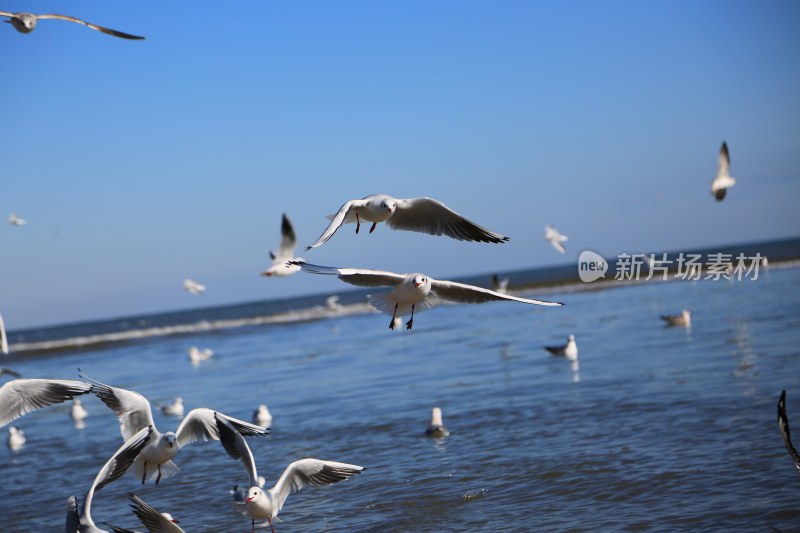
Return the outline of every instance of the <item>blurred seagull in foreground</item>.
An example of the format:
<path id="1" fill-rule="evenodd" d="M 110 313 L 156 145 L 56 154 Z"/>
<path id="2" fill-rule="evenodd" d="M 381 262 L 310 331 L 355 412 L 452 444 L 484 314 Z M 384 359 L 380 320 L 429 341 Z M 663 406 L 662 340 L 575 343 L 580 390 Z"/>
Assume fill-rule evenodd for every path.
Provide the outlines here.
<path id="1" fill-rule="evenodd" d="M 10 23 L 18 31 L 24 34 L 31 33 L 36 27 L 38 21 L 49 19 L 63 20 L 80 24 L 101 32 L 117 37 L 133 40 L 143 40 L 144 37 L 129 34 L 90 23 L 80 19 L 66 15 L 54 14 L 40 14 L 38 15 L 24 12 L 16 13 L 0 11 L 0 16 L 10 17 L 5 22 Z"/>
<path id="2" fill-rule="evenodd" d="M 184 531 L 178 524 L 179 522 L 173 518 L 171 514 L 167 513 L 161 513 L 133 493 L 129 493 L 130 506 L 133 512 L 147 529 L 152 533 L 183 533 Z M 118 527 L 107 524 L 111 527 L 114 533 L 140 533 L 133 530 Z"/>
<path id="3" fill-rule="evenodd" d="M 205 292 L 206 288 L 205 286 L 199 283 L 192 279 L 186 278 L 183 283 L 183 289 L 192 294 L 201 294 Z"/>
<path id="4" fill-rule="evenodd" d="M 373 232 L 378 222 L 385 222 L 391 229 L 420 232 L 439 236 L 444 235 L 459 240 L 493 243 L 507 242 L 509 238 L 486 229 L 463 217 L 437 200 L 425 197 L 406 199 L 396 199 L 379 193 L 357 200 L 351 200 L 342 205 L 336 214 L 328 216 L 330 223 L 318 240 L 306 249 L 316 248 L 327 242 L 344 223 L 356 223 L 356 233 L 359 233 L 361 221 L 372 222 L 369 233 Z"/>
<path id="5" fill-rule="evenodd" d="M 506 294 L 509 282 L 509 278 L 500 278 L 496 273 L 492 277 L 492 286 L 493 290 L 497 292 L 502 294 Z"/>
<path id="6" fill-rule="evenodd" d="M 189 358 L 192 363 L 196 365 L 211 358 L 214 354 L 213 350 L 206 348 L 202 350 L 195 346 L 193 346 L 188 349 Z"/>
<path id="7" fill-rule="evenodd" d="M 720 149 L 717 176 L 712 180 L 711 191 L 717 201 L 722 201 L 726 195 L 727 189 L 735 185 L 736 180 L 730 176 L 730 158 L 727 144 L 723 141 Z"/>
<path id="8" fill-rule="evenodd" d="M 800 455 L 791 442 L 791 438 L 788 419 L 785 406 L 786 391 L 783 390 L 779 399 L 777 406 L 778 425 L 787 451 L 792 458 L 793 462 L 798 474 L 800 474 Z"/>
<path id="9" fill-rule="evenodd" d="M 296 242 L 296 237 L 293 227 L 286 214 L 283 214 L 281 228 L 281 241 L 278 250 L 269 252 L 272 262 L 271 266 L 261 273 L 262 276 L 286 277 L 297 272 L 301 269 L 294 265 L 289 264 L 288 262 L 294 260 L 302 261 L 302 258 L 295 258 Z"/>
<path id="10" fill-rule="evenodd" d="M 258 408 L 254 411 L 252 420 L 254 424 L 261 426 L 266 426 L 270 424 L 273 418 L 266 404 L 260 404 Z"/>
<path id="11" fill-rule="evenodd" d="M 0 428 L 20 417 L 37 409 L 70 400 L 76 396 L 88 393 L 91 389 L 90 385 L 80 381 L 66 380 L 36 379 L 18 379 L 5 383 L 0 389 Z"/>
<path id="12" fill-rule="evenodd" d="M 0 353 L 5 354 L 9 354 L 9 349 L 6 332 L 2 315 L 0 315 Z"/>
<path id="13" fill-rule="evenodd" d="M 91 516 L 91 506 L 94 495 L 106 485 L 120 478 L 129 468 L 145 447 L 153 440 L 155 432 L 153 426 L 147 426 L 135 433 L 116 451 L 100 470 L 86 494 L 81 511 L 78 514 L 76 496 L 69 496 L 68 504 L 66 527 L 67 533 L 109 533 L 96 526 Z"/>
<path id="14" fill-rule="evenodd" d="M 569 360 L 576 361 L 578 357 L 578 350 L 574 335 L 569 335 L 565 345 L 553 346 L 545 346 L 545 349 L 553 355 L 566 357 Z"/>
<path id="15" fill-rule="evenodd" d="M 161 478 L 174 476 L 180 469 L 171 461 L 181 448 L 195 441 L 219 440 L 219 435 L 214 422 L 215 412 L 205 408 L 194 409 L 185 417 L 175 432 L 160 433 L 155 427 L 149 401 L 139 393 L 105 385 L 81 373 L 81 377 L 91 383 L 91 391 L 117 415 L 123 439 L 128 439 L 143 428 L 149 426 L 153 426 L 153 436 L 151 442 L 136 459 L 132 469 L 133 474 L 141 478 L 142 484 L 148 479 L 157 475 L 154 483 L 158 484 Z M 248 436 L 266 436 L 269 430 L 216 412 L 216 415 L 228 421 L 241 433 Z M 148 466 L 152 467 L 148 476 Z"/>
<path id="16" fill-rule="evenodd" d="M 176 397 L 172 403 L 158 406 L 163 415 L 169 416 L 183 417 L 185 411 L 183 401 L 181 397 Z"/>
<path id="17" fill-rule="evenodd" d="M 250 487 L 245 498 L 244 511 L 251 519 L 252 533 L 255 533 L 255 521 L 267 519 L 273 533 L 276 533 L 271 519 L 276 518 L 288 496 L 308 485 L 315 486 L 329 485 L 343 481 L 363 471 L 364 467 L 355 465 L 309 458 L 296 461 L 290 464 L 283 473 L 274 487 L 264 491 L 258 484 L 258 475 L 252 454 L 245 440 L 226 419 L 217 416 L 216 421 L 221 443 L 231 458 L 241 461 L 248 473 Z"/>
<path id="18" fill-rule="evenodd" d="M 691 327 L 691 314 L 689 310 L 684 309 L 680 314 L 676 315 L 661 315 L 661 319 L 665 321 L 668 326 L 676 326 Z"/>
<path id="19" fill-rule="evenodd" d="M 405 327 L 410 330 L 413 324 L 414 312 L 432 308 L 443 300 L 461 303 L 480 303 L 504 300 L 547 306 L 561 306 L 561 303 L 521 298 L 503 294 L 485 288 L 444 280 L 436 280 L 420 273 L 398 274 L 386 271 L 327 267 L 300 262 L 295 262 L 304 270 L 315 274 L 336 275 L 343 281 L 356 286 L 373 287 L 393 287 L 389 293 L 368 296 L 370 304 L 377 309 L 393 316 L 389 328 L 394 329 L 396 324 L 395 319 L 410 312 L 410 318 Z"/>
<path id="20" fill-rule="evenodd" d="M 13 426 L 10 426 L 8 432 L 9 434 L 7 443 L 9 448 L 13 451 L 18 450 L 23 447 L 26 441 L 23 430 L 20 429 Z"/>
<path id="21" fill-rule="evenodd" d="M 18 226 L 25 225 L 27 221 L 24 219 L 20 217 L 14 212 L 12 212 L 9 216 L 7 221 L 9 225 Z"/>
<path id="22" fill-rule="evenodd" d="M 559 233 L 554 227 L 548 224 L 545 228 L 545 234 L 544 238 L 551 243 L 554 248 L 562 254 L 563 254 L 567 251 L 562 243 L 568 240 L 568 237 Z"/>
<path id="23" fill-rule="evenodd" d="M 443 424 L 442 417 L 442 410 L 438 407 L 433 407 L 432 412 L 431 421 L 425 432 L 426 436 L 437 437 L 446 437 L 451 434 Z"/>

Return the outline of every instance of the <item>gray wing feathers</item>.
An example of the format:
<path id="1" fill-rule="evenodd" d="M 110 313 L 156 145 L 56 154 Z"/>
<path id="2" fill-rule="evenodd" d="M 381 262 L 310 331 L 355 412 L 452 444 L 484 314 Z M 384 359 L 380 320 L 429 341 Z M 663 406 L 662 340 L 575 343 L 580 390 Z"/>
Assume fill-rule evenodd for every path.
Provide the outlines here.
<path id="1" fill-rule="evenodd" d="M 66 533 L 78 533 L 79 527 L 79 515 L 78 513 L 76 497 L 73 495 L 68 498 L 67 503 L 66 528 Z"/>
<path id="2" fill-rule="evenodd" d="M 458 240 L 493 243 L 507 242 L 509 238 L 486 229 L 463 217 L 440 202 L 431 198 L 421 198 L 398 200 L 396 211 L 386 222 L 387 226 L 397 229 L 421 232 L 439 236 L 444 235 Z"/>
<path id="3" fill-rule="evenodd" d="M 80 381 L 66 380 L 34 379 L 18 379 L 6 383 L 0 389 L 0 427 L 34 410 L 69 400 L 76 396 L 88 393 L 91 386 Z"/>
<path id="4" fill-rule="evenodd" d="M 782 392 L 777 405 L 777 412 L 779 429 L 783 439 L 787 451 L 792 458 L 795 467 L 800 475 L 800 455 L 791 442 L 791 437 L 788 419 L 786 412 L 785 405 L 786 392 L 782 390 Z"/>
<path id="5" fill-rule="evenodd" d="M 509 300 L 529 304 L 552 306 L 559 306 L 563 305 L 562 303 L 523 298 L 501 293 L 488 289 L 450 281 L 431 280 L 431 292 L 443 299 L 463 303 L 482 303 L 492 301 Z"/>
<path id="6" fill-rule="evenodd" d="M 300 266 L 302 270 L 316 274 L 331 275 L 336 275 L 343 281 L 356 286 L 373 287 L 394 286 L 403 281 L 404 276 L 386 271 L 363 269 L 354 269 L 331 267 L 310 264 L 302 261 L 289 261 L 290 264 Z"/>
<path id="7" fill-rule="evenodd" d="M 196 441 L 219 440 L 219 434 L 215 416 L 224 417 L 239 433 L 245 436 L 265 436 L 269 433 L 269 429 L 264 427 L 252 424 L 211 410 L 206 408 L 199 408 L 191 411 L 184 419 L 176 432 L 176 436 L 179 447 Z"/>
<path id="8" fill-rule="evenodd" d="M 256 486 L 258 477 L 257 471 L 252 453 L 244 438 L 235 428 L 228 419 L 215 412 L 215 420 L 221 443 L 228 454 L 233 459 L 241 461 L 248 473 L 249 479 L 249 486 Z"/>
<path id="9" fill-rule="evenodd" d="M 154 424 L 150 403 L 145 397 L 138 393 L 120 388 L 112 387 L 95 380 L 80 372 L 80 376 L 91 383 L 91 392 L 95 395 L 115 413 L 119 420 L 121 433 L 126 441 L 142 429 Z"/>
<path id="10" fill-rule="evenodd" d="M 730 158 L 727 143 L 723 141 L 722 145 L 720 149 L 719 158 L 718 171 L 718 175 L 729 175 L 730 169 Z"/>
<path id="11" fill-rule="evenodd" d="M 134 513 L 139 519 L 148 529 L 152 533 L 178 533 L 184 531 L 179 526 L 172 522 L 155 509 L 133 493 L 129 493 L 129 498 L 131 502 L 130 505 Z"/>
<path id="12" fill-rule="evenodd" d="M 299 491 L 306 485 L 317 486 L 329 485 L 348 479 L 364 470 L 361 466 L 315 459 L 303 459 L 294 462 L 288 466 L 272 490 L 276 496 L 279 509 L 281 508 L 289 494 Z"/>

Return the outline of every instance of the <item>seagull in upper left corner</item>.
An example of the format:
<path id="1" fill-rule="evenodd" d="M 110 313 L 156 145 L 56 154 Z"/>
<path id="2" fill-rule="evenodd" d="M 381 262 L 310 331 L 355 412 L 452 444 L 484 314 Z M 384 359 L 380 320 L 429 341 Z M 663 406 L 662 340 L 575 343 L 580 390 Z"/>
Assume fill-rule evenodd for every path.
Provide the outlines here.
<path id="1" fill-rule="evenodd" d="M 726 195 L 727 189 L 735 185 L 736 180 L 730 176 L 730 159 L 728 147 L 724 140 L 720 148 L 717 174 L 711 183 L 711 191 L 717 201 L 722 201 Z"/>
<path id="2" fill-rule="evenodd" d="M 10 17 L 5 22 L 10 23 L 19 32 L 24 34 L 31 33 L 36 27 L 38 20 L 52 19 L 63 20 L 80 24 L 101 32 L 117 37 L 132 40 L 142 40 L 146 38 L 130 34 L 93 24 L 77 18 L 65 15 L 57 14 L 36 14 L 20 12 L 16 13 L 0 11 L 0 16 Z"/>
<path id="3" fill-rule="evenodd" d="M 310 250 L 327 242 L 344 223 L 356 223 L 356 233 L 359 233 L 361 221 L 373 223 L 368 233 L 373 233 L 378 222 L 385 222 L 391 229 L 420 232 L 438 236 L 445 235 L 457 240 L 493 243 L 502 243 L 511 239 L 480 226 L 465 218 L 439 201 L 428 197 L 405 199 L 398 199 L 382 194 L 376 194 L 357 200 L 351 200 L 342 205 L 336 214 L 328 216 L 330 223 L 315 243 L 306 248 Z"/>
<path id="4" fill-rule="evenodd" d="M 501 293 L 485 288 L 444 280 L 436 280 L 422 273 L 400 274 L 386 271 L 362 269 L 341 268 L 320 266 L 297 261 L 292 263 L 300 266 L 302 270 L 317 274 L 336 275 L 341 280 L 353 285 L 365 287 L 393 287 L 389 293 L 368 296 L 370 304 L 381 312 L 392 315 L 389 329 L 394 329 L 397 324 L 396 319 L 410 312 L 410 318 L 406 325 L 406 329 L 410 330 L 413 324 L 414 312 L 428 309 L 435 306 L 443 300 L 461 303 L 480 303 L 504 300 L 547 306 L 562 306 L 562 303 L 522 298 Z"/>

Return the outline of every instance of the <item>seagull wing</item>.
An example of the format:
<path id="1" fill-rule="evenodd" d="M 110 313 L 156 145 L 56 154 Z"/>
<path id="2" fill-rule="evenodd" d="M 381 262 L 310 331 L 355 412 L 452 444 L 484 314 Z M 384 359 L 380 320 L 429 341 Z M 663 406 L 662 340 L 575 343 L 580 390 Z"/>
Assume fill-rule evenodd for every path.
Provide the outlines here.
<path id="1" fill-rule="evenodd" d="M 347 202 L 341 206 L 337 213 L 333 216 L 329 225 L 315 243 L 307 247 L 307 250 L 320 246 L 329 240 L 342 224 L 345 222 L 347 215 L 351 208 L 366 205 L 366 200 L 363 199 L 359 200 L 352 200 Z"/>
<path id="2" fill-rule="evenodd" d="M 251 451 L 244 438 L 236 429 L 227 418 L 216 413 L 214 413 L 217 429 L 221 443 L 228 454 L 233 459 L 241 461 L 248 473 L 250 487 L 258 485 L 258 476 L 253 456 Z"/>
<path id="3" fill-rule="evenodd" d="M 492 290 L 475 286 L 449 281 L 443 281 L 431 279 L 431 292 L 443 299 L 463 303 L 482 303 L 492 301 L 507 300 L 530 304 L 549 306 L 561 306 L 563 303 L 522 298 L 497 292 Z"/>
<path id="4" fill-rule="evenodd" d="M 777 405 L 777 412 L 779 429 L 783 438 L 787 451 L 792 458 L 796 469 L 800 474 L 800 455 L 791 442 L 791 438 L 788 419 L 786 414 L 785 403 L 786 392 L 782 390 L 782 392 Z"/>
<path id="5" fill-rule="evenodd" d="M 17 379 L 6 383 L 0 388 L 0 427 L 4 426 L 14 420 L 34 410 L 66 401 L 72 399 L 76 396 L 88 393 L 92 389 L 90 385 L 80 381 L 68 380 L 34 379 Z"/>
<path id="6" fill-rule="evenodd" d="M 76 498 L 73 495 L 68 498 L 67 503 L 66 528 L 66 533 L 78 533 L 80 524 Z"/>
<path id="7" fill-rule="evenodd" d="M 184 530 L 133 493 L 129 493 L 130 505 L 133 512 L 148 529 L 150 533 L 183 533 Z"/>
<path id="8" fill-rule="evenodd" d="M 291 264 L 300 266 L 302 270 L 316 274 L 333 275 L 338 276 L 341 280 L 353 285 L 367 287 L 395 286 L 402 282 L 406 277 L 402 275 L 386 271 L 363 269 L 352 269 L 346 268 L 328 267 L 310 264 L 302 261 L 290 261 Z"/>
<path id="9" fill-rule="evenodd" d="M 491 231 L 476 224 L 460 215 L 437 200 L 431 198 L 423 197 L 422 198 L 404 199 L 397 200 L 396 211 L 385 223 L 393 229 L 413 231 L 437 235 L 444 235 L 459 240 L 494 243 L 502 243 L 511 239 Z"/>
<path id="10" fill-rule="evenodd" d="M 562 244 L 561 240 L 552 240 L 550 241 L 553 247 L 558 251 L 563 254 L 566 253 L 566 250 L 563 244 Z"/>
<path id="11" fill-rule="evenodd" d="M 726 142 L 723 141 L 720 149 L 719 156 L 718 171 L 717 176 L 729 176 L 730 170 L 730 158 L 728 148 Z"/>
<path id="12" fill-rule="evenodd" d="M 176 432 L 177 442 L 180 448 L 187 444 L 198 441 L 219 440 L 219 434 L 215 418 L 215 412 L 210 409 L 204 408 L 191 410 L 181 423 Z M 223 417 L 233 425 L 238 432 L 245 436 L 265 436 L 269 434 L 269 429 L 264 427 L 252 424 L 220 413 L 216 413 L 219 417 Z"/>
<path id="13" fill-rule="evenodd" d="M 292 225 L 287 216 L 283 213 L 281 228 L 281 240 L 279 248 L 273 258 L 275 262 L 287 261 L 294 258 L 296 246 L 296 236 Z"/>
<path id="14" fill-rule="evenodd" d="M 107 34 L 126 39 L 135 40 L 141 40 L 146 39 L 143 37 L 129 34 L 87 22 L 77 18 L 65 15 L 57 14 L 42 14 L 35 17 L 40 20 L 47 19 L 52 19 L 63 20 L 77 23 Z"/>
<path id="15" fill-rule="evenodd" d="M 99 471 L 85 497 L 81 514 L 83 522 L 87 520 L 91 522 L 90 508 L 94 494 L 106 485 L 118 479 L 127 471 L 141 451 L 151 440 L 155 429 L 152 425 L 142 429 L 136 433 L 121 446 Z"/>
<path id="16" fill-rule="evenodd" d="M 365 467 L 349 464 L 308 458 L 296 461 L 289 465 L 271 491 L 276 499 L 278 510 L 280 510 L 288 495 L 298 491 L 307 485 L 316 486 L 330 485 L 347 479 L 363 471 Z"/>
<path id="17" fill-rule="evenodd" d="M 127 440 L 144 428 L 154 426 L 154 422 L 149 401 L 139 393 L 120 388 L 109 386 L 91 378 L 81 372 L 79 376 L 91 383 L 91 392 L 95 395 L 112 410 L 119 419 L 120 429 L 123 439 Z"/>

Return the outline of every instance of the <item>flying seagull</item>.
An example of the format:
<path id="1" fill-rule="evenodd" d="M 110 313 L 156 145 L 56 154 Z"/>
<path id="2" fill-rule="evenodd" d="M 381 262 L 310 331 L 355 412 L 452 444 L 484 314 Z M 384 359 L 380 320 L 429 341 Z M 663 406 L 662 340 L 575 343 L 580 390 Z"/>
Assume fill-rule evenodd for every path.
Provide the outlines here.
<path id="1" fill-rule="evenodd" d="M 784 441 L 787 451 L 792 458 L 796 469 L 800 475 L 800 455 L 791 442 L 791 438 L 788 419 L 786 414 L 785 403 L 786 393 L 783 389 L 777 405 L 777 413 L 779 429 Z"/>
<path id="2" fill-rule="evenodd" d="M 37 409 L 70 400 L 77 396 L 90 392 L 91 386 L 81 381 L 42 379 L 17 379 L 5 383 L 0 389 L 0 428 L 20 417 Z"/>
<path id="3" fill-rule="evenodd" d="M 569 335 L 565 345 L 553 346 L 546 346 L 544 347 L 547 351 L 556 356 L 561 356 L 565 357 L 569 360 L 573 361 L 577 360 L 578 354 L 578 350 L 574 335 Z"/>
<path id="4" fill-rule="evenodd" d="M 91 383 L 91 391 L 116 414 L 119 420 L 121 433 L 124 439 L 128 439 L 143 427 L 153 426 L 153 436 L 152 441 L 135 461 L 132 471 L 136 476 L 141 478 L 142 484 L 157 473 L 155 483 L 158 484 L 162 476 L 166 478 L 175 475 L 180 469 L 171 461 L 182 447 L 195 441 L 220 440 L 214 421 L 214 412 L 206 408 L 200 408 L 190 411 L 175 432 L 160 433 L 155 427 L 149 401 L 139 393 L 105 385 L 81 373 L 81 377 Z M 218 414 L 235 426 L 238 431 L 247 436 L 267 436 L 269 429 L 221 414 Z M 148 476 L 148 466 L 154 467 Z"/>
<path id="5" fill-rule="evenodd" d="M 336 275 L 341 280 L 356 286 L 373 287 L 387 286 L 393 288 L 390 292 L 369 297 L 370 304 L 377 309 L 392 316 L 389 329 L 394 329 L 396 317 L 410 313 L 410 318 L 406 325 L 407 329 L 412 329 L 414 312 L 429 309 L 444 300 L 461 303 L 482 303 L 490 301 L 509 300 L 523 303 L 558 307 L 561 303 L 522 298 L 501 293 L 485 288 L 444 280 L 436 280 L 420 273 L 398 274 L 386 271 L 329 267 L 314 265 L 302 262 L 294 262 L 304 270 L 315 274 Z"/>
<path id="6" fill-rule="evenodd" d="M 78 514 L 75 496 L 71 496 L 68 500 L 67 523 L 67 532 L 72 533 L 109 533 L 96 526 L 91 516 L 91 506 L 94 494 L 106 485 L 120 478 L 134 462 L 137 457 L 153 438 L 155 431 L 152 426 L 148 426 L 133 434 L 114 454 L 105 464 L 95 478 L 86 494 L 80 514 Z"/>
<path id="7" fill-rule="evenodd" d="M 437 200 L 425 197 L 408 199 L 397 199 L 381 194 L 367 196 L 359 200 L 351 200 L 342 205 L 336 214 L 328 216 L 330 223 L 318 240 L 306 249 L 316 248 L 329 240 L 342 224 L 355 222 L 358 234 L 361 221 L 372 222 L 369 233 L 373 232 L 378 222 L 385 222 L 391 229 L 420 232 L 439 236 L 444 235 L 459 240 L 493 243 L 507 242 L 509 238 L 486 229 L 463 217 Z"/>
<path id="8" fill-rule="evenodd" d="M 286 214 L 283 214 L 281 228 L 281 241 L 278 250 L 269 252 L 273 263 L 260 275 L 270 277 L 284 277 L 295 273 L 300 270 L 298 266 L 288 265 L 288 261 L 297 260 L 302 260 L 302 258 L 295 258 L 296 238 L 293 227 Z"/>
<path id="9" fill-rule="evenodd" d="M 14 212 L 12 212 L 9 216 L 7 220 L 8 224 L 15 226 L 19 226 L 24 225 L 28 222 L 26 220 L 20 217 Z"/>
<path id="10" fill-rule="evenodd" d="M 562 234 L 552 226 L 548 224 L 545 228 L 545 234 L 544 238 L 551 243 L 552 246 L 558 251 L 563 254 L 567 251 L 562 243 L 568 240 L 568 237 Z"/>
<path id="11" fill-rule="evenodd" d="M 451 434 L 443 424 L 442 417 L 442 410 L 438 407 L 434 407 L 432 410 L 432 414 L 431 421 L 425 432 L 426 436 L 428 436 L 440 438 L 449 436 Z"/>
<path id="12" fill-rule="evenodd" d="M 107 34 L 126 39 L 135 40 L 143 40 L 144 37 L 129 34 L 90 23 L 80 19 L 66 15 L 54 14 L 46 14 L 16 13 L 0 11 L 0 16 L 10 17 L 5 22 L 10 23 L 18 31 L 24 34 L 31 33 L 36 27 L 38 20 L 52 19 L 63 20 L 77 23 Z"/>
<path id="13" fill-rule="evenodd" d="M 717 176 L 712 180 L 711 191 L 717 201 L 722 201 L 726 195 L 727 189 L 735 185 L 736 180 L 730 176 L 730 160 L 729 151 L 726 142 L 723 141 L 720 149 Z"/>
<path id="14" fill-rule="evenodd" d="M 188 278 L 183 281 L 183 289 L 192 294 L 201 294 L 206 291 L 206 287 L 192 279 Z"/>
<path id="15" fill-rule="evenodd" d="M 290 464 L 273 487 L 267 490 L 262 489 L 258 483 L 259 479 L 252 453 L 243 437 L 238 433 L 229 420 L 222 417 L 216 417 L 216 421 L 221 443 L 231 458 L 241 461 L 248 473 L 250 487 L 245 498 L 244 511 L 251 518 L 252 532 L 255 533 L 255 521 L 267 518 L 273 533 L 276 533 L 271 521 L 278 515 L 288 495 L 298 491 L 307 485 L 316 486 L 330 485 L 347 479 L 365 470 L 362 466 L 309 458 L 296 461 Z"/>

